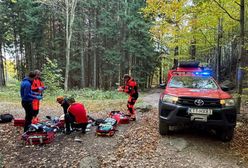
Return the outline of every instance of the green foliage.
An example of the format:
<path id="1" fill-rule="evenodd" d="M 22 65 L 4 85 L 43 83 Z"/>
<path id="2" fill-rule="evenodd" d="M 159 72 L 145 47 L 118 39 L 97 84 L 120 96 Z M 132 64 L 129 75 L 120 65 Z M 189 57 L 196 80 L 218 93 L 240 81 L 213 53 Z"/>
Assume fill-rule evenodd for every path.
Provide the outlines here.
<path id="1" fill-rule="evenodd" d="M 66 93 L 65 95 L 68 97 L 72 96 L 73 97 L 77 99 L 90 100 L 97 100 L 114 99 L 121 99 L 126 98 L 126 94 L 117 92 L 118 91 L 108 91 L 98 90 L 94 90 L 87 88 L 83 88 L 85 89 L 76 90 L 72 90 Z"/>
<path id="2" fill-rule="evenodd" d="M 20 99 L 20 82 L 16 80 L 13 78 L 10 79 L 12 80 L 9 80 L 6 87 L 0 87 L 0 97 L 1 101 L 19 101 Z"/>
<path id="3" fill-rule="evenodd" d="M 174 50 L 177 45 L 179 48 L 179 60 L 182 59 L 189 58 L 189 49 L 191 45 L 191 41 L 194 40 L 196 43 L 197 53 L 203 53 L 208 51 L 216 46 L 217 40 L 216 41 L 218 22 L 221 17 L 223 21 L 223 31 L 222 29 L 223 37 L 222 44 L 226 43 L 226 41 L 232 40 L 233 36 L 230 36 L 234 29 L 238 27 L 238 22 L 230 18 L 225 11 L 224 11 L 218 6 L 216 2 L 212 1 L 200 0 L 195 1 L 185 0 L 180 1 L 176 0 L 168 1 L 153 0 L 151 1 L 147 1 L 147 6 L 143 10 L 144 15 L 154 21 L 154 25 L 150 31 L 152 34 L 155 41 L 159 42 L 161 46 L 164 46 L 169 49 L 169 55 L 174 57 Z M 234 18 L 239 19 L 239 7 L 234 1 L 230 0 L 222 0 L 221 3 L 222 7 L 226 9 Z"/>
<path id="4" fill-rule="evenodd" d="M 43 97 L 43 101 L 50 102 L 55 102 L 57 96 L 74 97 L 77 101 L 92 100 L 115 100 L 119 99 L 122 100 L 127 98 L 127 94 L 123 93 L 117 92 L 117 90 L 113 91 L 93 90 L 88 88 L 77 90 L 71 90 L 67 92 L 65 92 L 61 89 L 53 90 L 50 87 L 44 92 Z M 21 100 L 20 95 L 20 82 L 16 81 L 11 82 L 13 83 L 9 83 L 7 87 L 0 87 L 0 99 L 3 101 L 8 101 L 17 102 Z M 54 86 L 53 89 L 55 89 Z"/>
<path id="5" fill-rule="evenodd" d="M 48 58 L 45 60 L 47 61 L 43 68 L 42 69 L 42 77 L 43 81 L 48 88 L 50 93 L 56 92 L 58 91 L 63 81 L 62 72 L 62 70 L 58 68 L 57 60 L 53 60 L 53 61 Z"/>
<path id="6" fill-rule="evenodd" d="M 74 26 L 72 27 L 73 32 L 70 51 L 71 55 L 70 62 L 69 88 L 93 87 L 94 81 L 99 86 L 95 87 L 109 89 L 111 85 L 117 82 L 119 77 L 131 70 L 133 75 L 143 83 L 147 83 L 148 76 L 152 74 L 155 68 L 158 64 L 158 54 L 154 51 L 154 47 L 149 30 L 151 26 L 151 22 L 143 18 L 139 8 L 145 7 L 145 1 L 141 0 L 134 1 L 112 0 L 90 0 L 92 1 L 82 0 L 77 3 Z M 55 69 L 62 69 L 64 73 L 65 63 L 65 21 L 64 1 L 55 1 L 51 0 L 43 1 L 24 0 L 0 1 L 0 33 L 6 47 L 12 51 L 18 65 L 16 65 L 17 75 L 20 80 L 25 72 L 35 69 L 43 69 L 43 78 L 45 85 L 49 86 L 49 90 L 53 91 L 57 90 L 62 84 L 62 70 L 55 71 Z M 51 70 L 52 64 L 50 65 L 45 58 L 52 60 L 57 59 L 57 67 Z M 81 84 L 82 67 L 84 67 L 85 84 Z M 81 58 L 83 54 L 85 66 L 81 66 Z M 97 77 L 92 79 L 94 71 L 97 73 Z M 97 63 L 93 64 L 95 54 Z M 107 80 L 111 77 L 111 81 Z"/>

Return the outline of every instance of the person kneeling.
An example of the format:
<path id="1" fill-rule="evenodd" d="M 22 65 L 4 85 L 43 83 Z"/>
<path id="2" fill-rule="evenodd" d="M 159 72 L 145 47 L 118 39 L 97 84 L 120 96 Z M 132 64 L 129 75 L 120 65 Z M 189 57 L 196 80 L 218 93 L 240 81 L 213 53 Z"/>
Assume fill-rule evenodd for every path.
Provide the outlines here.
<path id="1" fill-rule="evenodd" d="M 70 125 L 71 128 L 80 128 L 82 129 L 82 133 L 85 133 L 86 128 L 88 123 L 87 112 L 83 104 L 77 102 L 76 103 L 74 98 L 68 98 L 68 100 L 67 100 L 70 106 L 68 107 L 67 112 L 65 116 L 65 120 L 66 124 Z M 70 134 L 71 130 L 66 129 L 66 134 Z"/>

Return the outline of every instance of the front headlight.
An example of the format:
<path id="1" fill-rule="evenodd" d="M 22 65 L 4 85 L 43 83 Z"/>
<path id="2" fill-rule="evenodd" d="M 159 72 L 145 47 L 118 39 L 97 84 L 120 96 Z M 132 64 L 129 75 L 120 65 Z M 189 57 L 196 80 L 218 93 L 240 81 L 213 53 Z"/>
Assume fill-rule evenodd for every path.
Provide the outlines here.
<path id="1" fill-rule="evenodd" d="M 162 99 L 162 101 L 170 103 L 176 104 L 177 100 L 178 102 L 178 97 L 170 95 L 164 95 Z"/>
<path id="2" fill-rule="evenodd" d="M 220 99 L 220 104 L 224 105 L 225 106 L 235 106 L 235 102 L 234 99 L 222 99 L 221 101 Z"/>

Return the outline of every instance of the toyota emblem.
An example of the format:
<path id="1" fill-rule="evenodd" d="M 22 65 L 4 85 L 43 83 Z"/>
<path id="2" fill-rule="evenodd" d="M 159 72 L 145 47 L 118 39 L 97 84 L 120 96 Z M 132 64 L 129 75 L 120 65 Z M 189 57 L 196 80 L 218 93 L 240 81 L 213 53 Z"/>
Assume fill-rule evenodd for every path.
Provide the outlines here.
<path id="1" fill-rule="evenodd" d="M 198 106 L 203 106 L 204 105 L 204 101 L 201 99 L 196 99 L 194 102 L 195 105 Z"/>

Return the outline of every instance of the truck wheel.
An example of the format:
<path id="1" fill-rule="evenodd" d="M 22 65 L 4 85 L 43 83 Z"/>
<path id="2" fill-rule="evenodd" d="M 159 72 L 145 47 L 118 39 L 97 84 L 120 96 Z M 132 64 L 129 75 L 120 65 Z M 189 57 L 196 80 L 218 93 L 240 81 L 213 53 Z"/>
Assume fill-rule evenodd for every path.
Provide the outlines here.
<path id="1" fill-rule="evenodd" d="M 168 135 L 170 133 L 169 126 L 168 124 L 162 121 L 161 120 L 160 118 L 159 123 L 159 133 L 162 135 Z"/>
<path id="2" fill-rule="evenodd" d="M 232 140 L 234 133 L 234 128 L 226 128 L 228 129 L 223 129 L 218 131 L 217 133 L 219 136 L 221 140 L 221 141 L 226 142 L 228 142 Z"/>

